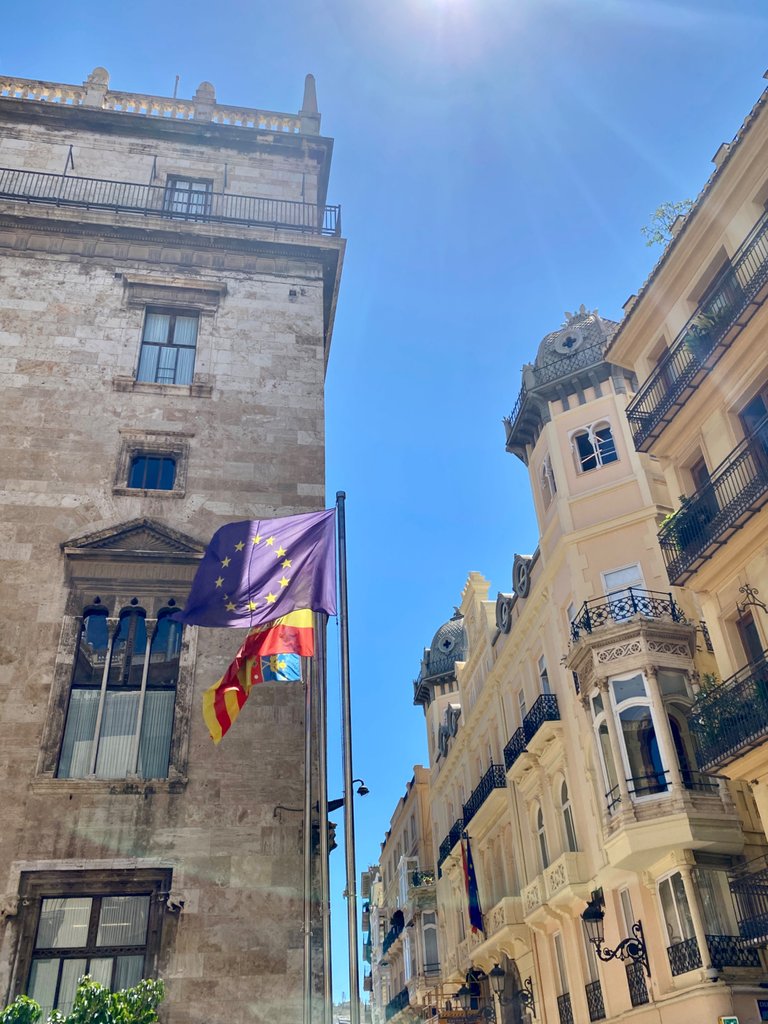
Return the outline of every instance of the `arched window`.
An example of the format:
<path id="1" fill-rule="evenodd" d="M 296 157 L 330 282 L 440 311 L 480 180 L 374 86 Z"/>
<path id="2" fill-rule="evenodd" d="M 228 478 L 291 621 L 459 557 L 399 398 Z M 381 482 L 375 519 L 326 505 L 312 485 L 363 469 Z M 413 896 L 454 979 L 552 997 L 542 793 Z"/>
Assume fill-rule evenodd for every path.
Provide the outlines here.
<path id="1" fill-rule="evenodd" d="M 539 806 L 536 811 L 535 818 L 535 824 L 542 870 L 548 868 L 550 861 L 542 808 Z"/>
<path id="2" fill-rule="evenodd" d="M 560 808 L 562 817 L 565 843 L 565 850 L 569 852 L 576 852 L 578 849 L 574 819 L 567 784 L 563 779 L 560 789 Z"/>
<path id="3" fill-rule="evenodd" d="M 611 426 L 604 420 L 576 431 L 571 438 L 571 443 L 576 457 L 577 469 L 583 473 L 618 460 L 616 448 Z"/>

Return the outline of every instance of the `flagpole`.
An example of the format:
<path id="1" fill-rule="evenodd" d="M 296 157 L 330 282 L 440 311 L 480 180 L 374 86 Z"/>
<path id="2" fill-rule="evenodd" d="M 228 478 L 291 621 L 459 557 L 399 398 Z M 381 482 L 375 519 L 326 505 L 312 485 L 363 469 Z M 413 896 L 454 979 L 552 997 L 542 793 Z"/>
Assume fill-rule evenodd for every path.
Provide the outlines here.
<path id="1" fill-rule="evenodd" d="M 320 840 L 320 891 L 322 939 L 323 1008 L 322 1024 L 332 1024 L 332 985 L 330 895 L 328 850 L 327 747 L 327 615 L 315 612 L 315 677 L 317 681 L 316 706 L 318 753 L 319 828 Z"/>
<path id="2" fill-rule="evenodd" d="M 306 673 L 305 686 L 304 735 L 304 854 L 303 862 L 304 876 L 303 953 L 303 995 L 304 1009 L 303 1016 L 304 1024 L 312 1024 L 312 962 L 311 947 L 312 937 L 311 924 L 312 896 L 312 804 L 311 781 L 312 725 L 312 671 Z"/>
<path id="3" fill-rule="evenodd" d="M 341 491 L 336 493 L 339 552 L 339 609 L 341 650 L 340 655 L 341 686 L 344 806 L 346 877 L 350 1002 L 350 1024 L 360 1024 L 360 1004 L 358 958 L 357 908 L 352 754 L 352 732 L 349 657 L 349 639 L 346 554 L 345 492 Z"/>

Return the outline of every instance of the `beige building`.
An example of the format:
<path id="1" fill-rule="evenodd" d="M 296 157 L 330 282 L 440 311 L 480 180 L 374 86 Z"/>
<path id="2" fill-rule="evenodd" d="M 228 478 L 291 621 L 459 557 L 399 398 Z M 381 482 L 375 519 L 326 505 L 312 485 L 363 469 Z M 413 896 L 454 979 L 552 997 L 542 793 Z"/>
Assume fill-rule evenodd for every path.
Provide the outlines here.
<path id="1" fill-rule="evenodd" d="M 438 1000 L 440 971 L 432 830 L 429 801 L 429 769 L 417 764 L 412 777 L 391 818 L 390 827 L 382 844 L 379 862 L 363 873 L 361 890 L 366 901 L 363 908 L 364 960 L 371 968 L 364 981 L 364 987 L 369 993 L 372 1024 L 382 1024 L 407 1007 L 430 1006 Z"/>
<path id="2" fill-rule="evenodd" d="M 441 957 L 441 999 L 428 1008 L 399 1007 L 397 1021 L 433 1014 L 447 1022 L 465 1012 L 494 1015 L 504 1024 L 533 1020 L 550 1024 L 622 1019 L 676 1024 L 737 1014 L 742 1024 L 757 1022 L 763 966 L 759 951 L 741 944 L 727 873 L 764 849 L 765 840 L 747 784 L 722 781 L 698 771 L 688 719 L 701 680 L 716 672 L 708 630 L 694 595 L 669 585 L 656 536 L 659 520 L 670 507 L 666 480 L 657 461 L 635 451 L 624 411 L 637 381 L 606 352 L 618 326 L 583 307 L 541 342 L 534 362 L 523 370 L 523 388 L 506 426 L 507 447 L 528 467 L 540 533 L 537 551 L 514 556 L 511 591 L 494 597 L 480 573 L 469 573 L 458 614 L 438 631 L 415 684 L 414 701 L 424 708 L 430 755 L 430 799 L 438 874 L 436 885 Z M 477 880 L 484 929 L 470 928 L 464 866 L 469 844 Z M 604 943 L 596 947 L 586 939 L 582 918 L 588 902 L 604 917 Z"/>
<path id="3" fill-rule="evenodd" d="M 768 361 L 766 300 L 768 276 L 768 110 L 768 92 L 764 92 L 732 141 L 720 147 L 714 157 L 715 169 L 688 215 L 673 224 L 673 238 L 640 293 L 626 302 L 626 315 L 612 345 L 611 358 L 634 369 L 641 384 L 627 411 L 634 444 L 657 460 L 674 500 L 674 511 L 662 522 L 659 537 L 670 583 L 686 585 L 696 593 L 710 628 L 718 669 L 707 679 L 688 719 L 702 770 L 751 783 L 764 828 L 768 829 L 768 672 L 764 653 L 768 643 L 768 509 Z M 742 933 L 759 946 L 768 944 L 768 870 L 763 859 L 735 871 L 730 882 L 740 908 Z"/>
<path id="4" fill-rule="evenodd" d="M 68 1007 L 78 976 L 87 971 L 115 988 L 157 975 L 168 985 L 163 1017 L 171 1024 L 304 1021 L 309 993 L 317 999 L 311 1019 L 320 1021 L 322 989 L 318 903 L 314 901 L 309 939 L 304 934 L 304 866 L 308 829 L 297 812 L 304 798 L 304 687 L 268 684 L 255 689 L 234 730 L 217 749 L 209 739 L 200 714 L 201 695 L 225 670 L 243 633 L 177 627 L 169 615 L 184 599 L 204 546 L 217 527 L 234 519 L 275 517 L 320 508 L 324 503 L 324 384 L 343 254 L 338 207 L 325 206 L 333 141 L 321 135 L 313 79 L 308 75 L 301 110 L 295 115 L 220 104 L 208 82 L 189 100 L 110 90 L 108 72 L 98 67 L 81 86 L 0 77 L 0 369 L 3 378 L 1 534 L 0 763 L 4 824 L 0 837 L 0 1000 L 28 991 L 46 1006 Z"/>

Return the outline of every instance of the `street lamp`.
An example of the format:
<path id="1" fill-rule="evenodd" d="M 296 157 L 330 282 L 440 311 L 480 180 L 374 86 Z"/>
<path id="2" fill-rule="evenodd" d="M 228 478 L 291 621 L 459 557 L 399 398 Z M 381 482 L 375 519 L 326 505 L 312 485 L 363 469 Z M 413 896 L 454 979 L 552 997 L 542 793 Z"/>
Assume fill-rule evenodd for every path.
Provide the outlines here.
<path id="1" fill-rule="evenodd" d="M 488 974 L 492 991 L 498 998 L 501 1006 L 516 1003 L 522 1006 L 525 1010 L 529 1010 L 534 1017 L 536 1016 L 532 977 L 528 977 L 523 983 L 523 988 L 510 997 L 506 997 L 503 995 L 506 978 L 506 974 L 503 968 L 497 963 Z"/>
<path id="2" fill-rule="evenodd" d="M 601 961 L 606 962 L 616 958 L 622 961 L 629 960 L 636 964 L 642 964 L 649 978 L 651 975 L 647 948 L 644 939 L 644 934 L 640 920 L 634 922 L 631 929 L 632 936 L 621 940 L 612 951 L 603 945 L 604 937 L 604 902 L 601 890 L 596 890 L 581 916 L 587 940 L 594 946 L 597 955 Z"/>
<path id="3" fill-rule="evenodd" d="M 345 802 L 345 797 L 327 801 L 327 809 L 329 813 L 333 812 L 343 806 Z M 354 779 L 352 783 L 360 783 L 356 791 L 359 796 L 363 797 L 369 794 L 370 791 L 362 779 Z M 319 800 L 315 806 L 316 810 L 319 810 Z"/>
<path id="4" fill-rule="evenodd" d="M 496 1020 L 496 1015 L 493 1007 L 485 1007 L 473 1011 L 471 1007 L 471 1003 L 473 996 L 472 990 L 464 983 L 456 994 L 456 998 L 465 1014 L 465 1021 L 470 1022 L 487 1021 L 495 1024 Z"/>

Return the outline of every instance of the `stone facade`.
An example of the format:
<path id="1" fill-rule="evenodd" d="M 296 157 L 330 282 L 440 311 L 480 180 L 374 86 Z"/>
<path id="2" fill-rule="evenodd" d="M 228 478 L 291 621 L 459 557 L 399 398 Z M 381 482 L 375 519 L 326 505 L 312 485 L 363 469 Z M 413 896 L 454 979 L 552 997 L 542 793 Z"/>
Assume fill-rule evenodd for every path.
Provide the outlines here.
<path id="1" fill-rule="evenodd" d="M 170 600 L 181 605 L 203 547 L 217 526 L 236 518 L 272 518 L 324 506 L 324 381 L 343 251 L 341 237 L 321 232 L 332 142 L 320 135 L 311 78 L 299 116 L 217 107 L 210 85 L 189 102 L 108 92 L 106 73 L 99 68 L 82 87 L 0 79 L 0 282 L 0 370 L 3 384 L 0 600 L 4 623 L 0 645 L 0 776 L 6 817 L 0 839 L 0 999 L 25 990 L 40 894 L 24 898 L 25 887 L 44 877 L 42 897 L 57 895 L 57 880 L 82 871 L 79 893 L 118 877 L 131 886 L 130 872 L 165 872 L 152 897 L 162 908 L 145 965 L 168 983 L 164 1015 L 167 1022 L 255 1022 L 303 1020 L 303 826 L 301 813 L 304 789 L 303 687 L 274 684 L 259 687 L 221 748 L 213 747 L 199 713 L 201 694 L 225 670 L 243 634 L 186 628 L 181 645 L 169 769 L 165 778 L 59 777 L 62 737 L 82 611 L 95 602 L 116 619 L 134 598 L 152 624 Z M 198 323 L 193 373 L 177 383 L 151 381 L 137 370 L 148 309 L 190 318 Z M 128 478 L 137 455 L 172 459 L 176 474 L 172 488 L 142 488 Z M 205 182 L 204 206 L 193 209 L 168 204 L 169 181 Z M 147 183 L 146 194 L 116 191 L 115 183 Z"/>

